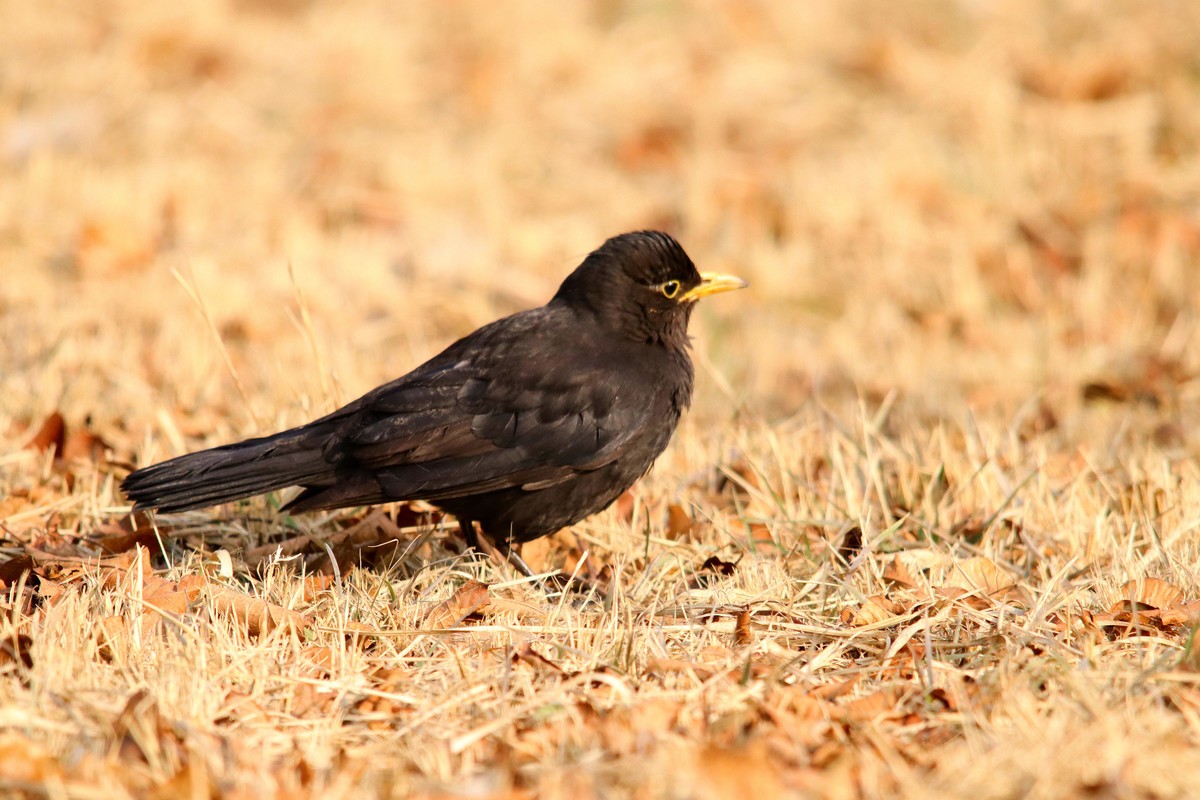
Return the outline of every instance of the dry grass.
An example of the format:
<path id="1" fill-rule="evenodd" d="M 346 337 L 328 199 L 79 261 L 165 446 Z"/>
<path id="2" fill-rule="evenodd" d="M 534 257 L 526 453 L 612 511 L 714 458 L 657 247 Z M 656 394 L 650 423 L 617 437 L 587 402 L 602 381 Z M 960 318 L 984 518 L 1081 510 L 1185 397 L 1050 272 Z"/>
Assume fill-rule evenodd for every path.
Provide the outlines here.
<path id="1" fill-rule="evenodd" d="M 1190 643 L 1200 589 L 1197 309 L 1200 281 L 1200 7 L 1190 3 L 993 2 L 424 4 L 198 0 L 190 3 L 5 3 L 0 31 L 0 513 L 5 593 L 0 649 L 0 787 L 53 797 L 454 795 L 696 797 L 1184 797 L 1200 781 L 1200 661 Z M 455 551 L 450 533 L 421 533 L 401 510 L 281 519 L 265 500 L 174 518 L 139 551 L 114 526 L 125 508 L 115 485 L 130 466 L 302 421 L 402 372 L 482 322 L 544 300 L 579 257 L 610 234 L 644 226 L 673 230 L 702 267 L 743 273 L 753 290 L 710 301 L 697 318 L 698 402 L 669 451 L 625 503 L 534 549 L 539 565 L 607 571 L 610 596 L 563 595 Z M 45 416 L 59 409 L 67 422 L 69 461 L 24 447 Z M 460 591 L 471 577 L 491 585 L 488 605 Z M 89 427 L 109 445 L 103 458 L 78 434 Z M 399 525 L 402 550 L 361 545 L 391 538 Z M 33 555 L 36 571 L 22 578 L 13 558 Z M 253 597 L 275 604 L 272 618 L 246 605 Z"/>

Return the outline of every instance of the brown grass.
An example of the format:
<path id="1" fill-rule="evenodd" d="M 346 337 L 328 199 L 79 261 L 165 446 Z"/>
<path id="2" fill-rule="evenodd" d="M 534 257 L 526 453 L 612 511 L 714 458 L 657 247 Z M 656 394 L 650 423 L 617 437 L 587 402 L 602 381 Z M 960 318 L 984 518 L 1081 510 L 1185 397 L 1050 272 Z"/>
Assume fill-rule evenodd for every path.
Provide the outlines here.
<path id="1" fill-rule="evenodd" d="M 657 797 L 1184 797 L 1200 782 L 1200 661 L 1191 642 L 1200 594 L 1197 310 L 1200 288 L 1200 8 L 1193 3 L 360 3 L 237 0 L 227 3 L 7 3 L 0 28 L 0 561 L 0 789 L 54 797 L 455 795 Z M 266 500 L 158 520 L 159 535 L 119 527 L 126 506 L 116 487 L 130 466 L 303 421 L 403 372 L 478 324 L 544 300 L 581 256 L 609 235 L 641 226 L 672 230 L 703 268 L 742 273 L 754 288 L 710 301 L 695 320 L 698 402 L 666 455 L 626 502 L 532 549 L 537 566 L 608 577 L 610 596 L 564 594 L 458 552 L 450 530 L 427 530 L 408 509 L 285 518 Z M 24 446 L 55 409 L 67 424 L 58 458 Z"/>

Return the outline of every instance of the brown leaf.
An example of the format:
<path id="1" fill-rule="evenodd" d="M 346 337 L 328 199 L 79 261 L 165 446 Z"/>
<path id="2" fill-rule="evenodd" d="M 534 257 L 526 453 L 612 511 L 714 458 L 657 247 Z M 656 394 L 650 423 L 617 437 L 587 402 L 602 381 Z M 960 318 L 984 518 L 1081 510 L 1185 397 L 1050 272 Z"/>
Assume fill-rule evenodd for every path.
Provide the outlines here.
<path id="1" fill-rule="evenodd" d="M 761 483 L 757 474 L 744 459 L 738 459 L 726 467 L 719 468 L 716 488 L 717 492 L 731 491 L 737 493 L 745 493 L 750 489 L 761 489 Z"/>
<path id="2" fill-rule="evenodd" d="M 23 574 L 29 573 L 30 577 L 26 579 L 32 582 L 37 581 L 37 576 L 33 574 L 34 566 L 34 559 L 28 555 L 19 555 L 0 563 L 0 581 L 6 586 L 13 586 L 18 582 Z"/>
<path id="3" fill-rule="evenodd" d="M 695 523 L 687 512 L 680 504 L 668 504 L 665 537 L 671 540 L 677 540 L 687 535 L 693 530 Z"/>
<path id="4" fill-rule="evenodd" d="M 1151 609 L 1166 609 L 1182 602 L 1185 595 L 1182 589 L 1167 581 L 1155 578 L 1146 578 L 1139 580 L 1129 581 L 1121 589 L 1122 600 L 1109 609 L 1114 613 L 1122 610 L 1126 601 Z"/>
<path id="5" fill-rule="evenodd" d="M 838 548 L 838 553 L 845 563 L 849 563 L 856 557 L 861 550 L 863 545 L 863 534 L 860 526 L 855 526 L 846 531 Z"/>
<path id="6" fill-rule="evenodd" d="M 459 625 L 469 616 L 487 604 L 490 599 L 488 585 L 472 579 L 457 590 L 450 598 L 432 608 L 425 616 L 423 626 L 428 629 L 439 629 L 455 627 Z"/>
<path id="7" fill-rule="evenodd" d="M 357 711 L 365 716 L 378 718 L 367 720 L 367 726 L 373 730 L 385 729 L 395 724 L 399 715 L 412 707 L 401 698 L 386 696 L 400 694 L 402 688 L 410 684 L 412 680 L 410 673 L 402 668 L 379 667 L 368 676 L 375 694 L 369 694 L 357 703 L 355 707 Z"/>
<path id="8" fill-rule="evenodd" d="M 202 575 L 194 575 L 186 576 L 178 581 L 169 581 L 154 575 L 144 577 L 142 596 L 145 603 L 155 609 L 175 615 L 184 615 L 199 596 L 207 581 Z"/>
<path id="9" fill-rule="evenodd" d="M 114 590 L 128 575 L 131 568 L 135 565 L 139 565 L 139 580 L 143 581 L 154 573 L 149 550 L 143 547 L 136 547 L 110 558 L 102 559 L 94 562 L 99 568 L 104 577 L 101 584 L 105 590 Z"/>
<path id="10" fill-rule="evenodd" d="M 736 571 L 737 563 L 725 561 L 714 555 L 705 560 L 698 570 L 702 572 L 712 572 L 724 576 L 732 576 Z"/>
<path id="11" fill-rule="evenodd" d="M 884 580 L 896 585 L 906 588 L 916 588 L 918 584 L 917 580 L 905 564 L 900 560 L 899 556 L 894 556 L 890 563 L 885 569 L 882 576 Z"/>
<path id="12" fill-rule="evenodd" d="M 614 505 L 615 513 L 618 519 L 627 523 L 631 521 L 633 516 L 636 500 L 632 491 L 627 490 L 619 496 Z"/>
<path id="13" fill-rule="evenodd" d="M 374 649 L 377 639 L 381 634 L 380 630 L 361 622 L 351 620 L 346 622 L 344 626 L 346 642 L 362 652 L 369 652 Z"/>
<path id="14" fill-rule="evenodd" d="M 1004 569 L 985 557 L 974 557 L 955 562 L 953 572 L 947 580 L 947 585 L 959 587 L 988 596 L 993 596 L 1015 587 L 1015 578 Z"/>
<path id="15" fill-rule="evenodd" d="M 296 634 L 301 634 L 309 629 L 309 622 L 299 613 L 262 599 L 249 596 L 232 588 L 224 586 L 214 586 L 210 594 L 215 608 L 218 612 L 229 614 L 245 625 L 249 634 L 253 636 L 271 632 L 281 627 L 285 628 Z"/>
<path id="16" fill-rule="evenodd" d="M 1162 612 L 1161 619 L 1164 625 L 1196 625 L 1200 620 L 1200 599 L 1189 603 L 1176 605 Z"/>
<path id="17" fill-rule="evenodd" d="M 322 593 L 328 590 L 336 582 L 336 576 L 331 574 L 314 574 L 305 576 L 303 583 L 303 601 L 306 603 L 311 603 Z"/>
<path id="18" fill-rule="evenodd" d="M 538 672 L 561 675 L 566 674 L 562 668 L 534 650 L 531 643 L 527 642 L 513 653 L 511 660 L 514 666 L 523 663 L 533 667 Z"/>
<path id="19" fill-rule="evenodd" d="M 735 539 L 739 542 L 743 541 L 750 550 L 755 551 L 770 550 L 776 548 L 777 544 L 769 526 L 763 523 L 755 522 L 749 524 L 746 528 L 746 536 L 744 540 L 735 534 Z"/>
<path id="20" fill-rule="evenodd" d="M 333 649 L 326 645 L 309 645 L 301 650 L 297 655 L 296 659 L 298 666 L 297 672 L 302 676 L 323 679 L 329 678 L 334 674 L 335 654 Z"/>
<path id="21" fill-rule="evenodd" d="M 37 432 L 26 445 L 26 449 L 34 449 L 40 452 L 45 452 L 52 449 L 57 454 L 62 455 L 65 430 L 65 422 L 61 413 L 56 410 L 45 419 Z"/>
<path id="22" fill-rule="evenodd" d="M 740 646 L 746 646 L 752 644 L 754 640 L 753 634 L 751 628 L 751 616 L 748 608 L 743 608 L 738 613 L 736 617 L 734 640 L 735 645 Z"/>
<path id="23" fill-rule="evenodd" d="M 153 522 L 145 511 L 122 515 L 119 519 L 104 522 L 92 529 L 88 535 L 88 540 L 96 545 L 106 553 L 113 554 L 123 553 L 137 547 L 148 548 L 157 548 L 159 536 L 168 534 L 175 526 L 161 520 Z"/>
<path id="24" fill-rule="evenodd" d="M 33 668 L 33 661 L 31 650 L 33 642 L 31 637 L 25 634 L 14 631 L 10 631 L 0 636 L 0 673 L 8 666 L 18 664 L 27 669 Z"/>
<path id="25" fill-rule="evenodd" d="M 906 613 L 907 609 L 901 604 L 891 600 L 885 596 L 875 596 L 868 599 L 858 607 L 852 606 L 843 609 L 839 617 L 841 622 L 856 627 L 895 621 L 898 617 Z"/>
<path id="26" fill-rule="evenodd" d="M 861 675 L 857 675 L 840 682 L 816 687 L 809 692 L 812 697 L 824 701 L 831 700 L 840 697 L 849 693 L 857 686 L 861 679 Z"/>
<path id="27" fill-rule="evenodd" d="M 706 680 L 712 677 L 716 672 L 716 668 L 709 664 L 672 658 L 651 658 L 646 665 L 646 672 L 651 675 L 658 676 L 664 676 L 672 674 L 694 674 L 701 680 Z"/>
<path id="28" fill-rule="evenodd" d="M 110 447 L 100 436 L 85 428 L 81 430 L 68 428 L 60 411 L 55 411 L 46 418 L 35 435 L 26 445 L 26 449 L 35 449 L 40 452 L 53 451 L 56 459 L 65 462 L 70 462 L 78 460 L 101 461 Z"/>
<path id="29" fill-rule="evenodd" d="M 67 432 L 61 452 L 61 457 L 65 462 L 86 461 L 97 463 L 104 461 L 106 453 L 111 449 L 110 445 L 96 433 L 86 429 L 81 430 L 72 428 Z"/>

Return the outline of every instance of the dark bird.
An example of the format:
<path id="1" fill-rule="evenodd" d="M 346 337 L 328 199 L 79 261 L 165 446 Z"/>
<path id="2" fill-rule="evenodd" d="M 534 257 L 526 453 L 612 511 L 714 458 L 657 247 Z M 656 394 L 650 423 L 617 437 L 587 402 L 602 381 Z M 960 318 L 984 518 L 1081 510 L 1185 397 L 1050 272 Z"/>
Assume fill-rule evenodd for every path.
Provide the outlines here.
<path id="1" fill-rule="evenodd" d="M 664 450 L 692 396 L 694 376 L 686 328 L 697 299 L 748 285 L 738 277 L 699 273 L 679 243 L 665 233 L 643 231 L 610 238 L 571 273 L 546 305 L 502 318 L 462 338 L 413 371 L 308 424 L 276 434 L 185 455 L 130 473 L 121 486 L 136 508 L 178 513 L 294 486 L 304 487 L 284 510 L 304 511 L 423 499 L 456 516 L 469 543 L 480 546 L 476 522 L 485 536 L 511 553 L 511 546 L 555 532 L 607 507 L 645 473 Z"/>

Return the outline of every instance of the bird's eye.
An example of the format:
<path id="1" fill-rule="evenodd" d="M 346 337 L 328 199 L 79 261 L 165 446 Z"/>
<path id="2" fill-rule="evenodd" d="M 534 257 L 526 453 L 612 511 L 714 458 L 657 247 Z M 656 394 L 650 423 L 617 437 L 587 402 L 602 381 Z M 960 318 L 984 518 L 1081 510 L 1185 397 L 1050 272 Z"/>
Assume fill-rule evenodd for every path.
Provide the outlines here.
<path id="1" fill-rule="evenodd" d="M 681 285 L 679 281 L 673 280 L 669 280 L 662 284 L 660 288 L 663 294 L 668 298 L 674 298 L 679 292 Z"/>

